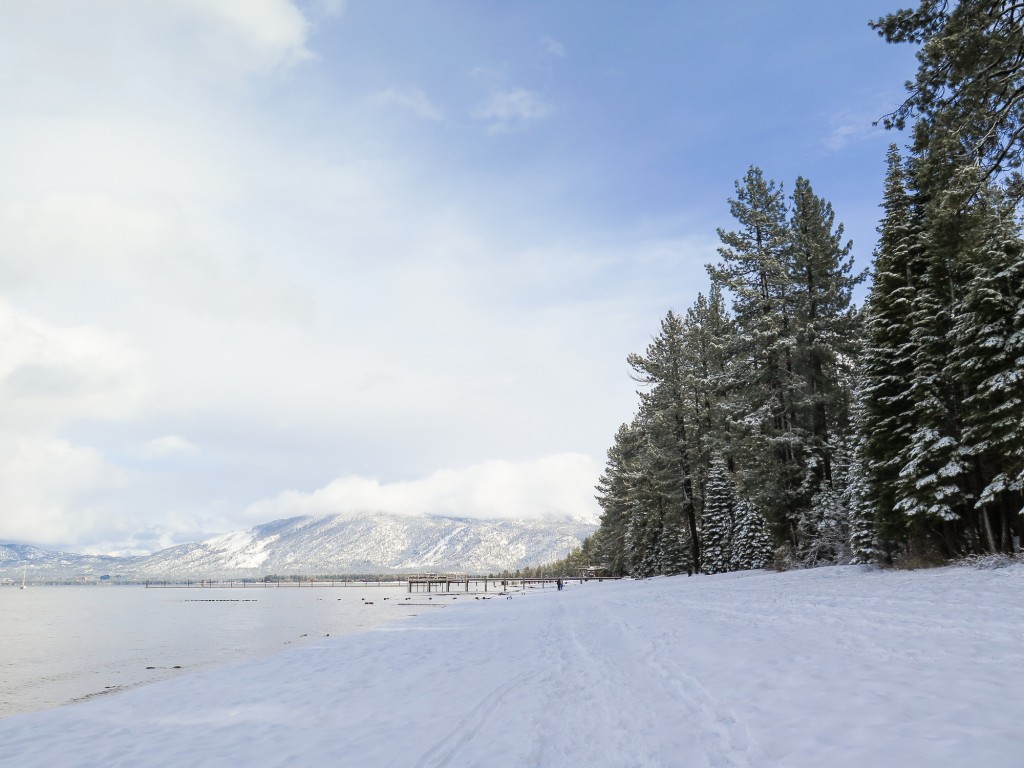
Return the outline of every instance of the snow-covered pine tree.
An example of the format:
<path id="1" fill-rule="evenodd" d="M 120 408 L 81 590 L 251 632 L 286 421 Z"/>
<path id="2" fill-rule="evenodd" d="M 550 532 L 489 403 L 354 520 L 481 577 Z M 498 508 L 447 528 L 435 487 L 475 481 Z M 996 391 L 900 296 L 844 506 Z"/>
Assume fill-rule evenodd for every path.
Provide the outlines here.
<path id="1" fill-rule="evenodd" d="M 729 387 L 738 431 L 733 454 L 736 461 L 741 491 L 766 511 L 777 539 L 795 541 L 801 475 L 791 438 L 794 425 L 791 329 L 789 325 L 787 293 L 789 285 L 784 263 L 789 237 L 783 187 L 765 179 L 761 170 L 751 166 L 743 180 L 736 183 L 736 197 L 730 200 L 730 210 L 739 228 L 733 231 L 719 230 L 721 263 L 707 266 L 712 282 L 730 295 L 736 329 L 727 353 L 732 359 Z"/>
<path id="2" fill-rule="evenodd" d="M 902 466 L 901 455 L 912 443 L 915 427 L 912 404 L 911 387 L 915 377 L 915 344 L 908 321 L 926 262 L 923 216 L 920 205 L 908 188 L 908 170 L 896 146 L 891 144 L 887 156 L 887 169 L 883 206 L 884 214 L 878 228 L 880 237 L 875 252 L 871 288 L 865 310 L 865 341 L 860 359 L 861 400 L 863 411 L 860 421 L 860 454 L 864 476 L 863 512 L 869 512 L 881 559 L 890 563 L 907 545 L 907 518 L 897 510 L 897 483 Z"/>
<path id="3" fill-rule="evenodd" d="M 703 562 L 702 569 L 704 573 L 722 573 L 732 569 L 733 555 L 733 533 L 737 500 L 735 488 L 725 460 L 718 456 L 712 462 L 707 482 L 705 499 L 701 522 L 702 556 Z"/>
<path id="4" fill-rule="evenodd" d="M 655 454 L 651 441 L 652 429 L 650 413 L 642 406 L 634 421 L 638 442 L 628 490 L 628 523 L 626 527 L 625 548 L 628 572 L 635 578 L 646 578 L 659 573 L 660 561 L 660 539 L 663 526 L 664 500 L 657 483 L 654 470 Z"/>
<path id="5" fill-rule="evenodd" d="M 841 494 L 837 493 L 830 481 L 824 480 L 821 489 L 813 497 L 810 507 L 802 513 L 800 522 L 801 534 L 798 556 L 802 564 L 807 567 L 830 564 L 847 564 L 851 560 L 849 516 Z"/>
<path id="6" fill-rule="evenodd" d="M 752 502 L 744 499 L 738 499 L 735 507 L 732 551 L 731 570 L 745 570 L 766 568 L 772 559 L 772 542 L 768 529 L 768 522 Z"/>
<path id="7" fill-rule="evenodd" d="M 977 222 L 974 241 L 965 254 L 968 280 L 954 310 L 952 373 L 963 393 L 963 445 L 969 458 L 983 543 L 987 551 L 1013 551 L 1012 538 L 1020 535 L 1024 484 L 1024 307 L 1024 246 L 1013 208 L 997 189 L 990 186 L 975 207 Z"/>
<path id="8" fill-rule="evenodd" d="M 784 263 L 790 288 L 786 291 L 790 309 L 787 313 L 794 340 L 792 366 L 801 385 L 793 393 L 795 417 L 793 454 L 800 456 L 807 469 L 805 486 L 810 494 L 833 478 L 831 445 L 849 435 L 852 365 L 859 348 L 858 317 L 852 306 L 852 290 L 865 276 L 852 274 L 851 241 L 843 242 L 843 224 L 836 225 L 831 203 L 815 195 L 809 182 L 802 177 L 797 179 L 792 197 L 792 211 L 789 223 L 790 243 L 785 253 Z"/>
<path id="9" fill-rule="evenodd" d="M 924 228 L 920 235 L 925 259 L 904 324 L 909 328 L 912 375 L 908 391 L 909 413 L 914 428 L 907 445 L 902 446 L 899 457 L 900 471 L 895 484 L 897 500 L 895 508 L 907 517 L 914 544 L 921 537 L 947 557 L 979 550 L 983 536 L 974 504 L 977 499 L 972 467 L 963 438 L 964 391 L 950 362 L 954 354 L 954 327 L 958 304 L 970 275 L 967 266 L 975 239 L 977 218 L 963 173 L 957 173 L 942 190 L 917 190 L 924 203 Z M 920 183 L 914 173 L 917 163 L 911 164 L 911 180 Z"/>
<path id="10" fill-rule="evenodd" d="M 686 524 L 678 508 L 671 507 L 666 510 L 663 520 L 663 525 L 659 541 L 659 556 L 658 571 L 663 574 L 672 575 L 692 571 L 693 566 L 691 556 L 690 539 Z"/>
<path id="11" fill-rule="evenodd" d="M 895 509 L 907 515 L 912 531 L 947 555 L 1004 547 L 1009 536 L 1001 520 L 993 526 L 992 514 L 1021 497 L 1012 475 L 1000 470 L 999 450 L 991 450 L 1004 428 L 1013 431 L 1020 417 L 1002 418 L 1014 409 L 1018 393 L 1014 371 L 1001 368 L 1000 340 L 1008 353 L 1016 332 L 1006 333 L 1006 320 L 1017 311 L 1012 297 L 1019 296 L 1019 283 L 1003 290 L 996 275 L 1019 260 L 1016 246 L 1007 248 L 1010 232 L 1019 233 L 1019 223 L 993 227 L 992 210 L 1008 210 L 1024 198 L 1024 182 L 1018 170 L 1024 166 L 1024 64 L 1020 43 L 1024 20 L 1019 4 L 1009 2 L 920 0 L 918 7 L 891 13 L 872 24 L 889 42 L 908 42 L 920 47 L 918 72 L 904 104 L 887 119 L 887 125 L 901 128 L 913 118 L 909 189 L 913 190 L 921 228 L 916 239 L 923 268 L 907 272 L 915 290 L 903 328 L 908 342 L 888 345 L 913 363 L 904 421 L 914 434 L 896 441 L 898 474 L 896 483 L 870 483 L 875 489 L 889 485 L 896 498 Z M 991 205 L 993 191 L 1007 195 L 1008 205 Z M 869 474 L 880 467 L 870 456 Z M 866 435 L 878 425 L 870 419 Z"/>
<path id="12" fill-rule="evenodd" d="M 846 486 L 843 492 L 843 502 L 849 512 L 850 534 L 851 562 L 861 564 L 871 563 L 881 559 L 881 551 L 878 546 L 875 525 L 875 516 L 868 497 L 867 476 L 864 466 L 865 438 L 862 424 L 864 416 L 863 393 L 863 385 L 859 382 L 854 388 L 852 415 L 852 426 L 850 462 Z"/>
<path id="13" fill-rule="evenodd" d="M 707 298 L 700 292 L 693 305 L 687 311 L 684 323 L 685 344 L 684 348 L 690 404 L 693 412 L 692 434 L 695 501 L 699 516 L 703 508 L 707 479 L 714 452 L 728 453 L 731 434 L 728 395 L 728 346 L 732 341 L 733 327 L 719 287 L 713 284 Z"/>
<path id="14" fill-rule="evenodd" d="M 646 459 L 641 471 L 650 484 L 658 513 L 659 531 L 666 512 L 678 513 L 689 535 L 690 559 L 695 569 L 700 569 L 699 544 L 693 486 L 692 436 L 688 432 L 692 416 L 688 396 L 690 389 L 685 380 L 687 370 L 685 365 L 683 324 L 679 316 L 670 310 L 661 324 L 661 330 L 648 347 L 645 355 L 631 354 L 628 359 L 635 380 L 645 387 L 639 393 L 647 434 Z"/>
<path id="15" fill-rule="evenodd" d="M 645 578 L 658 574 L 660 562 L 660 548 L 659 543 L 662 527 L 662 511 L 659 505 L 660 500 L 653 486 L 651 475 L 641 470 L 638 474 L 630 504 L 630 515 L 626 533 L 626 551 L 629 573 L 635 578 Z"/>
<path id="16" fill-rule="evenodd" d="M 606 467 L 597 484 L 597 500 L 602 510 L 597 555 L 613 575 L 623 575 L 629 573 L 629 561 L 627 549 L 627 533 L 633 509 L 632 501 L 637 481 L 637 468 L 643 437 L 638 423 L 620 425 L 613 444 L 608 450 Z"/>

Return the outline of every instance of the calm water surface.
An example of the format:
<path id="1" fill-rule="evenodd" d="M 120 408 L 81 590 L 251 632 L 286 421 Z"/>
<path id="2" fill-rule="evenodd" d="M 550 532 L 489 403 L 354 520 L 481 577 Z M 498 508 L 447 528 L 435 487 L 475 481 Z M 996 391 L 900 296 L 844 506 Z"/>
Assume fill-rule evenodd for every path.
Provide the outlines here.
<path id="1" fill-rule="evenodd" d="M 294 645 L 368 629 L 408 616 L 416 610 L 405 606 L 406 588 L 373 586 L 149 589 L 139 586 L 37 586 L 22 590 L 12 587 L 0 587 L 0 717 L 79 701 L 102 694 L 241 659 L 267 655 Z"/>

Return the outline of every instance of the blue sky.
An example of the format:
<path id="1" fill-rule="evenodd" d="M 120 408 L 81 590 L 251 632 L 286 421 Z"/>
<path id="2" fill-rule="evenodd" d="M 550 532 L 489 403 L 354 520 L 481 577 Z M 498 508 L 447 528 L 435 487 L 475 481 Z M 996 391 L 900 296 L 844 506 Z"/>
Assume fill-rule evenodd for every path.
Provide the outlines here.
<path id="1" fill-rule="evenodd" d="M 833 203 L 861 267 L 870 263 L 887 142 L 902 139 L 870 124 L 898 104 L 914 68 L 913 51 L 885 45 L 866 22 L 897 7 L 886 3 L 736 2 L 724 5 L 670 2 L 399 2 L 320 0 L 21 1 L 0 8 L 0 376 L 0 538 L 84 551 L 146 551 L 288 515 L 372 509 L 482 516 L 594 516 L 593 486 L 614 431 L 636 405 L 624 356 L 643 349 L 667 309 L 684 310 L 707 282 L 703 264 L 715 258 L 716 227 L 730 227 L 727 199 L 751 163 L 789 188 L 800 174 Z"/>

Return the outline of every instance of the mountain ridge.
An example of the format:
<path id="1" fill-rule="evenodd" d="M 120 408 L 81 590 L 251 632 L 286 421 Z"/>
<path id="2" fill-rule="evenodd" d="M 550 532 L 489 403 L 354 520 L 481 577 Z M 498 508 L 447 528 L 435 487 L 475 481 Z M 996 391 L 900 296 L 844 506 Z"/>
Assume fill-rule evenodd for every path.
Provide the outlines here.
<path id="1" fill-rule="evenodd" d="M 215 536 L 202 541 L 178 545 L 144 556 L 121 557 L 54 552 L 29 545 L 0 543 L 0 577 L 12 579 L 26 568 L 33 579 L 57 579 L 96 578 L 107 575 L 133 581 L 160 579 L 178 580 L 259 578 L 267 574 L 290 575 L 390 573 L 399 574 L 426 570 L 447 572 L 494 573 L 559 560 L 597 528 L 595 524 L 579 521 L 550 521 L 501 519 L 485 520 L 428 514 L 402 515 L 380 512 L 366 512 L 284 518 Z"/>

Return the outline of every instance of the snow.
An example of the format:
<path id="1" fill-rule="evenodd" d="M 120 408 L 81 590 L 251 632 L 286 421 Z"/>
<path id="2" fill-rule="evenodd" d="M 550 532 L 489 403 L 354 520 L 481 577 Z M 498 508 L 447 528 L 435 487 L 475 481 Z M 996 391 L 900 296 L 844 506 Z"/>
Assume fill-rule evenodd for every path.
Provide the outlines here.
<path id="1" fill-rule="evenodd" d="M 279 766 L 302 765 L 437 767 L 442 766 L 684 766 L 688 768 L 922 766 L 1006 768 L 1021 765 L 1021 719 L 1024 714 L 1024 565 L 993 569 L 953 568 L 898 573 L 849 566 L 778 574 L 762 572 L 595 583 L 484 600 L 417 595 L 412 600 L 419 615 L 364 634 L 322 641 L 275 656 L 178 678 L 64 708 L 0 719 L 0 766 Z"/>

